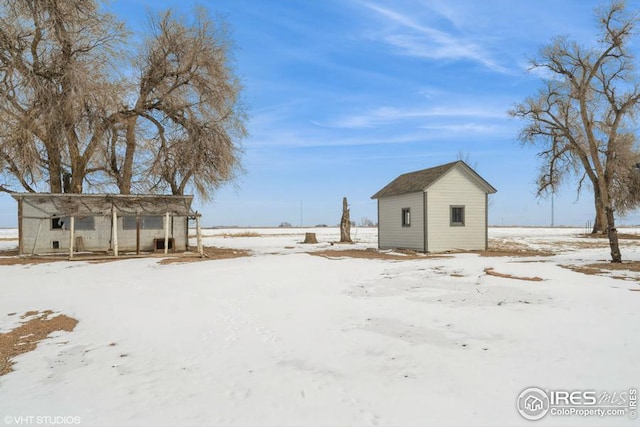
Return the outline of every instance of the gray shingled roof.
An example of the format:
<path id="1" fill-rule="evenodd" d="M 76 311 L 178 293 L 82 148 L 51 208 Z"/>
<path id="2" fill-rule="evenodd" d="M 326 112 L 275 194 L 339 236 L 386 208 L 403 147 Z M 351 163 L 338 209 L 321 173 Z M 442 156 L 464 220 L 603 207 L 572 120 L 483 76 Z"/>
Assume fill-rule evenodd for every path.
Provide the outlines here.
<path id="1" fill-rule="evenodd" d="M 462 161 L 458 161 L 418 171 L 408 173 L 401 175 L 394 180 L 371 197 L 373 199 L 410 193 L 415 192 L 420 192 L 424 190 L 443 176 L 450 170 L 458 165 L 462 165 L 470 171 L 484 184 L 486 184 L 488 192 L 493 193 L 497 191 Z"/>

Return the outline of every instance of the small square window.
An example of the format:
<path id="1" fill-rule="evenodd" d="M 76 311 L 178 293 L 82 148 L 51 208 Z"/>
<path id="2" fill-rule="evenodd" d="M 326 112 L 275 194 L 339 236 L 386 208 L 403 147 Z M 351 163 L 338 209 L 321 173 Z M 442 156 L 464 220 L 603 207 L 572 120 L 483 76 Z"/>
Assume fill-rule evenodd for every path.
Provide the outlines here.
<path id="1" fill-rule="evenodd" d="M 51 221 L 51 229 L 63 229 L 65 225 L 67 218 L 63 218 L 60 217 L 56 218 L 52 218 Z"/>
<path id="2" fill-rule="evenodd" d="M 402 211 L 402 226 L 405 227 L 409 227 L 411 224 L 411 217 L 410 208 L 403 208 Z"/>
<path id="3" fill-rule="evenodd" d="M 450 226 L 465 226 L 465 206 L 450 206 Z"/>

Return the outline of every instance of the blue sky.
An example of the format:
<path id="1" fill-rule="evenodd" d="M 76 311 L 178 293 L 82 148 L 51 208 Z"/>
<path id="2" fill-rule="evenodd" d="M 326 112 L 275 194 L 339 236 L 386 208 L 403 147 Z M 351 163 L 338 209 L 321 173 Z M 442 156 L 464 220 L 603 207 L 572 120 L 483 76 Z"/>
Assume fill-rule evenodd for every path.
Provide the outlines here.
<path id="1" fill-rule="evenodd" d="M 510 0 L 321 0 L 220 0 L 216 1 L 112 0 L 110 9 L 136 31 L 144 25 L 146 11 L 173 7 L 187 14 L 198 3 L 226 17 L 236 43 L 236 69 L 245 86 L 244 98 L 248 107 L 250 137 L 243 141 L 245 174 L 234 184 L 222 188 L 208 204 L 197 202 L 195 207 L 203 213 L 203 225 L 274 226 L 286 221 L 296 225 L 335 224 L 340 220 L 342 196 L 349 197 L 352 219 L 358 222 L 365 217 L 376 220 L 376 203 L 369 197 L 399 174 L 455 161 L 461 153 L 498 191 L 491 202 L 489 220 L 494 225 L 550 225 L 551 201 L 535 197 L 535 180 L 539 166 L 535 149 L 521 147 L 516 137 L 523 123 L 508 116 L 507 110 L 540 87 L 539 75 L 527 72 L 527 60 L 555 35 L 566 35 L 585 44 L 595 41 L 596 31 L 593 9 L 603 1 L 561 0 L 514 1 Z M 587 191 L 576 201 L 575 185 L 569 183 L 555 196 L 555 224 L 582 226 L 593 217 L 592 197 Z M 0 226 L 16 226 L 16 205 L 11 198 L 0 194 Z M 622 222 L 639 225 L 640 216 L 634 212 Z M 629 7 L 640 7 L 639 2 L 628 2 Z"/>

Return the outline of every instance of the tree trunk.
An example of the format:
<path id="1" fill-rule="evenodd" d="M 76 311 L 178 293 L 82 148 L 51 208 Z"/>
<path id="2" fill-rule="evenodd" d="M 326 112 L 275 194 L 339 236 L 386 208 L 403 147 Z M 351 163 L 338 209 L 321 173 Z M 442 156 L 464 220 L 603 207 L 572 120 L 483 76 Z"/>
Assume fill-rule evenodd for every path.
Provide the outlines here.
<path id="1" fill-rule="evenodd" d="M 49 176 L 50 189 L 50 193 L 63 193 L 62 178 L 62 173 L 63 173 L 61 161 L 61 156 L 59 148 L 57 145 L 46 144 L 47 159 L 48 161 L 47 167 Z"/>
<path id="2" fill-rule="evenodd" d="M 340 231 L 341 235 L 340 239 L 340 243 L 352 243 L 350 235 L 350 230 L 351 224 L 348 206 L 346 197 L 343 197 L 343 211 L 340 226 Z"/>
<path id="3" fill-rule="evenodd" d="M 606 233 L 608 229 L 607 222 L 607 216 L 605 211 L 602 207 L 599 191 L 594 184 L 594 199 L 595 209 L 596 213 L 592 231 L 591 235 L 592 234 L 602 234 Z"/>
<path id="4" fill-rule="evenodd" d="M 86 175 L 83 170 L 83 172 L 77 172 L 72 174 L 71 179 L 70 193 L 81 194 L 83 191 L 83 187 L 84 179 Z"/>
<path id="5" fill-rule="evenodd" d="M 136 134 L 135 134 L 137 122 L 137 116 L 134 115 L 126 120 L 126 147 L 124 160 L 120 171 L 120 175 L 118 178 L 118 185 L 121 194 L 131 194 L 131 186 L 133 174 L 134 159 L 136 148 Z"/>
<path id="6" fill-rule="evenodd" d="M 615 227 L 614 216 L 612 207 L 606 207 L 606 216 L 608 224 L 607 230 L 607 234 L 609 239 L 611 254 L 612 263 L 621 263 L 622 261 L 619 245 L 617 229 Z"/>

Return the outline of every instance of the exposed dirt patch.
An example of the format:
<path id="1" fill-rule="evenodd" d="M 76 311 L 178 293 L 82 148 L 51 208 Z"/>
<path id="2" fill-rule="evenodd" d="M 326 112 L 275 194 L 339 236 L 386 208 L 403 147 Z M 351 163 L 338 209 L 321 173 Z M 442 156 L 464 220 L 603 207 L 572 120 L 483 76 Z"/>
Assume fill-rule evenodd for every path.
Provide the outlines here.
<path id="1" fill-rule="evenodd" d="M 48 337 L 52 332 L 59 331 L 72 331 L 78 322 L 77 320 L 62 314 L 60 314 L 54 317 L 50 317 L 53 313 L 50 309 L 42 312 L 33 311 L 29 311 L 22 315 L 21 319 L 31 318 L 9 332 L 0 334 L 0 376 L 10 373 L 13 369 L 13 359 L 19 355 L 34 350 L 39 342 Z"/>
<path id="2" fill-rule="evenodd" d="M 573 271 L 590 275 L 600 275 L 622 280 L 638 280 L 638 275 L 633 275 L 636 277 L 626 276 L 613 273 L 619 271 L 633 272 L 640 273 L 640 262 L 636 261 L 629 261 L 631 262 L 615 263 L 605 262 L 582 265 L 562 265 L 562 267 L 570 269 Z"/>
<path id="3" fill-rule="evenodd" d="M 48 258 L 32 257 L 18 257 L 18 250 L 8 250 L 6 251 L 0 251 L 0 265 L 24 265 L 46 263 L 59 260 L 63 259 Z"/>
<path id="4" fill-rule="evenodd" d="M 197 253 L 192 252 L 163 254 L 164 253 L 125 254 L 115 257 L 110 254 L 102 254 L 98 253 L 88 254 L 78 254 L 74 255 L 73 261 L 85 261 L 92 264 L 96 264 L 119 261 L 136 258 L 162 258 L 158 263 L 165 264 L 184 262 L 191 262 L 216 259 L 226 259 L 247 256 L 251 256 L 251 252 L 247 250 L 210 247 L 204 246 L 205 257 L 201 258 Z M 25 265 L 69 261 L 68 255 L 34 256 L 28 256 L 22 257 L 18 256 L 18 250 L 12 251 L 0 251 L 0 265 Z"/>
<path id="5" fill-rule="evenodd" d="M 484 251 L 480 251 L 476 252 L 483 257 L 529 257 L 538 256 L 547 257 L 555 255 L 553 252 L 540 250 L 530 250 L 532 249 L 524 250 L 498 250 L 489 248 L 491 249 Z"/>
<path id="6" fill-rule="evenodd" d="M 266 235 L 251 231 L 245 231 L 247 232 L 230 233 L 226 233 L 218 234 L 210 237 L 234 238 L 249 237 L 263 237 Z"/>
<path id="7" fill-rule="evenodd" d="M 0 241 L 18 241 L 18 238 L 16 237 L 0 237 Z"/>
<path id="8" fill-rule="evenodd" d="M 196 262 L 210 260 L 228 259 L 251 256 L 251 251 L 239 249 L 235 249 L 211 247 L 204 247 L 203 250 L 206 257 L 200 257 L 200 255 L 196 253 L 191 253 L 177 254 L 176 256 L 169 258 L 164 258 L 158 262 L 163 265 L 168 264 L 177 263 Z"/>
<path id="9" fill-rule="evenodd" d="M 521 243 L 508 240 L 498 239 L 489 239 L 488 250 L 484 251 L 476 251 L 480 256 L 487 257 L 503 257 L 507 256 L 516 257 L 547 256 L 551 256 L 556 255 L 552 252 L 547 250 L 535 249 L 527 245 Z"/>
<path id="10" fill-rule="evenodd" d="M 609 241 L 607 235 L 598 234 L 594 235 L 590 234 L 578 234 L 575 239 L 569 242 L 558 241 L 554 244 L 570 246 L 573 249 L 609 248 Z M 619 233 L 618 237 L 621 247 L 632 246 L 636 246 L 640 245 L 640 235 L 625 233 Z"/>
<path id="11" fill-rule="evenodd" d="M 446 258 L 450 256 L 444 255 L 436 255 L 424 254 L 411 251 L 396 251 L 393 253 L 383 252 L 373 249 L 369 249 L 365 250 L 361 249 L 349 249 L 345 250 L 328 250 L 308 252 L 308 254 L 322 257 L 330 259 L 336 259 L 345 257 L 352 258 L 374 259 L 397 260 L 412 260 L 423 259 Z"/>
<path id="12" fill-rule="evenodd" d="M 618 236 L 619 240 L 640 240 L 640 235 L 636 234 L 626 233 L 618 233 Z M 608 238 L 606 234 L 592 234 L 588 233 L 590 234 L 582 234 L 578 235 L 578 237 L 595 239 L 603 239 L 607 241 L 608 244 Z"/>
<path id="13" fill-rule="evenodd" d="M 504 278 L 529 281 L 543 281 L 543 279 L 539 277 L 535 276 L 533 277 L 515 276 L 508 274 L 500 273 L 493 270 L 493 268 L 486 268 L 485 267 L 484 272 L 488 275 Z"/>

